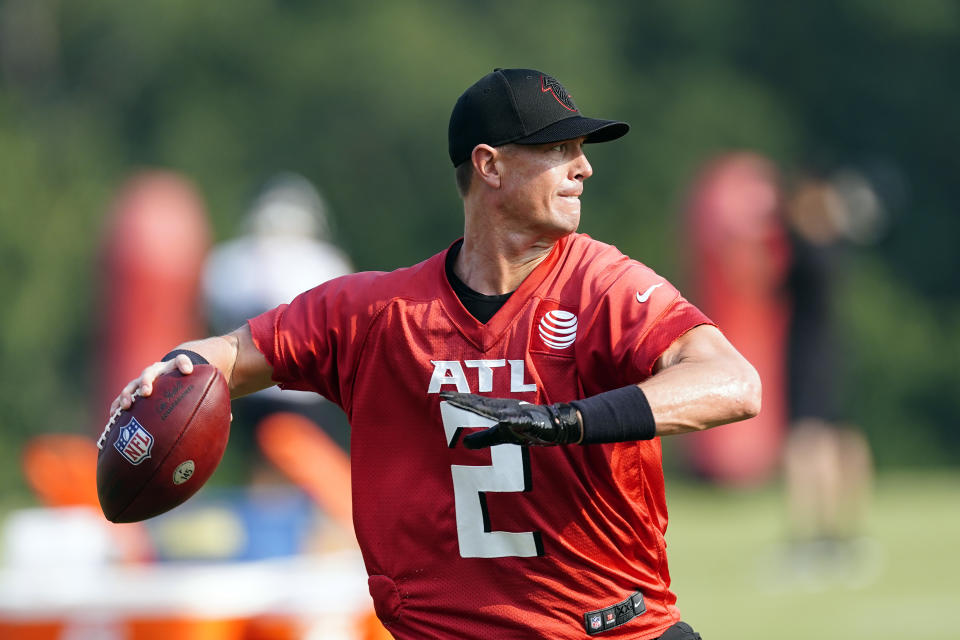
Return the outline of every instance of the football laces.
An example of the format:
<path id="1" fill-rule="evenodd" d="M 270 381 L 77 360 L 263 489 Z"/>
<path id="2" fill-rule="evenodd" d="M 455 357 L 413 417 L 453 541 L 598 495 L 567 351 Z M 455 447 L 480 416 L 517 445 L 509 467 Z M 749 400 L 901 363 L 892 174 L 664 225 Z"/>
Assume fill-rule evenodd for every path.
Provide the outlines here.
<path id="1" fill-rule="evenodd" d="M 123 410 L 122 407 L 114 411 L 104 428 L 97 442 L 97 449 L 102 450 L 111 428 L 117 418 Z M 140 396 L 140 391 L 139 387 L 132 393 L 132 398 L 135 399 Z"/>

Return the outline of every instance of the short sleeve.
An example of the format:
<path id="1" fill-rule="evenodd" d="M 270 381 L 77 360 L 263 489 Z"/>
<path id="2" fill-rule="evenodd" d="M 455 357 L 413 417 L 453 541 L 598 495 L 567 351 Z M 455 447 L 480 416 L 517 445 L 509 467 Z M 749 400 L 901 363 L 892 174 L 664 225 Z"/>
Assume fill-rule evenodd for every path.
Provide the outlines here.
<path id="1" fill-rule="evenodd" d="M 358 288 L 350 285 L 350 280 L 359 278 L 361 274 L 353 274 L 332 280 L 297 296 L 291 303 L 279 306 L 248 321 L 255 346 L 261 351 L 273 368 L 273 379 L 282 388 L 316 392 L 343 407 L 344 401 L 341 382 L 344 372 L 352 371 L 356 345 L 356 336 L 366 315 L 354 310 L 355 302 L 349 292 Z"/>
<path id="2" fill-rule="evenodd" d="M 630 260 L 619 264 L 617 269 L 608 272 L 588 288 L 586 304 L 590 311 L 587 330 L 580 344 L 578 357 L 585 365 L 580 372 L 587 384 L 592 380 L 610 388 L 641 382 L 652 374 L 656 361 L 671 344 L 690 329 L 703 324 L 714 324 L 706 315 L 684 298 L 672 284 L 649 268 L 635 261 Z"/>

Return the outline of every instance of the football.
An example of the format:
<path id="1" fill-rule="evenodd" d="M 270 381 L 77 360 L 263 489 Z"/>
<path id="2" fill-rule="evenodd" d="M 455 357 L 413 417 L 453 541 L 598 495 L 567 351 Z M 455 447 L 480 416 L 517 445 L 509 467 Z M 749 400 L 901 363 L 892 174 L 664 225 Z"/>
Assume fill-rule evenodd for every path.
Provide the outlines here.
<path id="1" fill-rule="evenodd" d="M 230 421 L 230 398 L 227 382 L 214 365 L 195 365 L 192 374 L 184 375 L 177 371 L 161 375 L 154 381 L 152 394 L 147 397 L 137 397 L 129 410 L 115 413 L 98 442 L 97 489 L 100 506 L 106 518 L 116 523 L 141 521 L 168 511 L 181 504 L 197 492 L 211 476 L 222 458 L 229 437 Z"/>

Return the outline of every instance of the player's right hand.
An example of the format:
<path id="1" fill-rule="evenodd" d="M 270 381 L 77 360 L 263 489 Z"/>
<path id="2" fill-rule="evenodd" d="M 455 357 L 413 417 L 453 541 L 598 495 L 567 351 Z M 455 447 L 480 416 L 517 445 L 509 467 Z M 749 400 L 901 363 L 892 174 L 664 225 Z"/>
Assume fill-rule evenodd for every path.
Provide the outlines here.
<path id="1" fill-rule="evenodd" d="M 186 375 L 193 372 L 193 364 L 188 356 L 184 354 L 179 354 L 173 359 L 166 361 L 156 362 L 146 367 L 138 377 L 128 383 L 112 403 L 109 412 L 111 419 L 118 411 L 127 410 L 132 406 L 136 397 L 140 396 L 145 397 L 151 395 L 154 381 L 161 375 L 177 370 Z"/>

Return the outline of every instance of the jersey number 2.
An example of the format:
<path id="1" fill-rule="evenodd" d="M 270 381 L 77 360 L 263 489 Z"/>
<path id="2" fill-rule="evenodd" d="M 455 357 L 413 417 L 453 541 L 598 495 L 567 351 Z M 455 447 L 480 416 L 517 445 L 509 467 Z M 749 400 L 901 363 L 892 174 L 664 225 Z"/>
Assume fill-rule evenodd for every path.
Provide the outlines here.
<path id="1" fill-rule="evenodd" d="M 540 532 L 518 532 L 492 531 L 487 510 L 486 492 L 525 492 L 531 489 L 529 456 L 527 450 L 517 445 L 504 444 L 490 447 L 492 465 L 487 466 L 451 465 L 455 502 L 456 520 L 460 555 L 465 558 L 531 557 L 544 555 Z M 463 428 L 489 428 L 497 422 L 441 402 L 440 409 L 448 446 L 454 446 Z"/>

